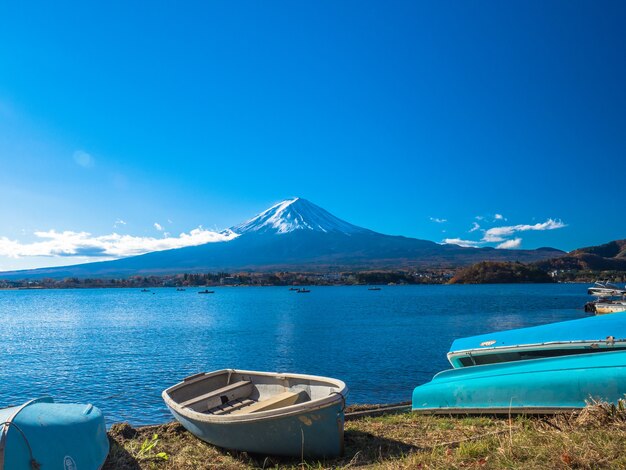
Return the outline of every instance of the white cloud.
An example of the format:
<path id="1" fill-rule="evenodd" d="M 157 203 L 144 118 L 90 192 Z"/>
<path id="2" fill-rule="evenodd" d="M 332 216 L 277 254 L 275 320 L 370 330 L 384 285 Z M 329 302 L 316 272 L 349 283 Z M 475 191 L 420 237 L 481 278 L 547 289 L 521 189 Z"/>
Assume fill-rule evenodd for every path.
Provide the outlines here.
<path id="1" fill-rule="evenodd" d="M 502 214 L 500 214 L 496 213 L 494 217 L 495 220 L 503 220 L 504 218 Z"/>
<path id="2" fill-rule="evenodd" d="M 487 230 L 484 235 L 482 240 L 489 243 L 493 243 L 502 242 L 506 239 L 502 237 L 495 234 L 487 233 L 490 231 L 488 230 Z"/>
<path id="3" fill-rule="evenodd" d="M 41 240 L 30 243 L 24 243 L 4 237 L 0 237 L 0 256 L 15 258 L 36 256 L 63 257 L 71 256 L 120 258 L 152 252 L 198 245 L 213 242 L 229 241 L 239 236 L 231 231 L 215 232 L 198 227 L 187 233 L 182 233 L 177 237 L 171 237 L 167 236 L 159 239 L 151 237 L 140 237 L 113 233 L 108 235 L 94 236 L 87 232 L 76 232 L 70 231 L 58 232 L 54 230 L 34 232 L 34 235 Z"/>
<path id="4" fill-rule="evenodd" d="M 439 223 L 443 223 L 447 222 L 447 219 L 440 218 L 436 218 L 430 217 L 430 219 L 432 222 Z"/>
<path id="5" fill-rule="evenodd" d="M 163 231 L 163 227 L 158 223 L 156 222 L 153 224 L 155 229 L 159 231 Z"/>
<path id="6" fill-rule="evenodd" d="M 480 221 L 484 220 L 484 217 L 482 216 L 475 216 L 475 219 Z"/>
<path id="7" fill-rule="evenodd" d="M 445 238 L 442 243 L 445 244 L 451 244 L 458 245 L 464 247 L 478 247 L 482 245 L 483 243 L 479 241 L 466 240 L 458 238 Z"/>
<path id="8" fill-rule="evenodd" d="M 501 249 L 516 249 L 520 248 L 522 240 L 521 238 L 514 238 L 516 239 L 507 240 L 500 244 L 496 246 L 496 248 Z"/>
<path id="9" fill-rule="evenodd" d="M 117 219 L 114 224 L 113 227 L 114 228 L 118 228 L 119 226 L 126 225 L 127 223 L 127 222 L 121 219 Z"/>
<path id="10" fill-rule="evenodd" d="M 82 150 L 78 150 L 73 153 L 73 158 L 76 163 L 81 166 L 85 168 L 92 168 L 95 164 L 95 159 L 88 153 Z"/>
<path id="11" fill-rule="evenodd" d="M 494 227 L 486 230 L 482 241 L 491 242 L 504 242 L 506 237 L 510 236 L 517 232 L 528 231 L 540 231 L 557 229 L 565 227 L 567 226 L 561 220 L 548 219 L 546 222 L 534 224 L 534 225 L 523 224 L 511 226 Z"/>
<path id="12" fill-rule="evenodd" d="M 498 243 L 496 248 L 505 249 L 516 249 L 521 246 L 522 238 L 510 238 L 518 232 L 533 231 L 541 231 L 558 229 L 568 226 L 560 220 L 549 219 L 542 223 L 531 224 L 523 224 L 508 226 L 495 227 L 485 230 L 481 240 L 466 240 L 458 238 L 448 238 L 443 241 L 444 244 L 454 244 L 466 247 L 478 247 Z M 478 223 L 474 222 L 469 232 L 477 231 L 481 228 Z"/>

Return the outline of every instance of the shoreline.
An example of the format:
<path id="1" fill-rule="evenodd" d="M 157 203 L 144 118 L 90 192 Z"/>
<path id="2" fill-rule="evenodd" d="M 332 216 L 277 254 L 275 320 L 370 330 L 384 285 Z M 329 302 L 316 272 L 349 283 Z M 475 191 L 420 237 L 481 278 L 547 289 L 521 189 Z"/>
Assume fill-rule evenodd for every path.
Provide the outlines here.
<path id="1" fill-rule="evenodd" d="M 31 290 L 35 291 L 46 290 L 83 290 L 94 289 L 137 290 L 146 289 L 151 290 L 170 289 L 180 289 L 194 291 L 195 289 L 216 288 L 238 289 L 274 287 L 278 288 L 323 287 L 361 287 L 365 288 L 370 287 L 404 287 L 427 286 L 467 286 L 490 285 L 494 286 L 501 285 L 534 285 L 557 284 L 573 284 L 588 285 L 592 281 L 582 281 L 574 280 L 572 281 L 561 281 L 552 283 L 536 282 L 517 282 L 461 283 L 441 283 L 437 282 L 429 283 L 420 283 L 410 284 L 406 283 L 370 284 L 315 284 L 311 283 L 307 284 L 252 284 L 232 285 L 210 284 L 198 286 L 66 286 L 62 287 L 52 286 L 12 287 L 0 287 L 0 291 L 27 291 Z"/>
<path id="2" fill-rule="evenodd" d="M 368 416 L 347 420 L 345 426 L 345 454 L 341 457 L 321 461 L 253 455 L 242 452 L 220 449 L 197 439 L 176 422 L 134 428 L 125 423 L 116 423 L 108 432 L 111 449 L 103 470 L 179 469 L 184 470 L 221 468 L 225 469 L 276 468 L 344 468 L 363 467 L 387 470 L 395 469 L 432 468 L 623 468 L 626 463 L 626 451 L 622 448 L 626 434 L 626 411 L 621 407 L 600 402 L 578 411 L 549 416 L 519 416 L 513 417 L 420 415 L 408 412 Z"/>

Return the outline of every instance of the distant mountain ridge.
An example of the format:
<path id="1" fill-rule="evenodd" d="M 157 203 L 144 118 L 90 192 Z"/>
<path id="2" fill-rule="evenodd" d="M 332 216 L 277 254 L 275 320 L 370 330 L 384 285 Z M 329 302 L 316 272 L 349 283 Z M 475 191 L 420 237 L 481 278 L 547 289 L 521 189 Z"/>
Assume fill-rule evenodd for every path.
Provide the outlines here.
<path id="1" fill-rule="evenodd" d="M 569 255 L 573 256 L 587 254 L 596 255 L 605 258 L 621 258 L 626 259 L 626 239 L 612 241 L 605 244 L 589 247 L 582 248 L 572 251 Z"/>
<path id="2" fill-rule="evenodd" d="M 87 277 L 121 277 L 135 275 L 150 275 L 203 272 L 254 271 L 294 271 L 323 272 L 343 270 L 446 268 L 463 266 L 486 260 L 532 262 L 560 256 L 565 252 L 551 248 L 535 250 L 508 250 L 489 248 L 469 248 L 451 244 L 441 245 L 431 241 L 382 234 L 343 221 L 322 208 L 302 198 L 293 198 L 278 203 L 245 222 L 225 231 L 237 235 L 225 241 L 149 253 L 117 260 L 69 266 L 0 273 L 0 279 Z"/>
<path id="3" fill-rule="evenodd" d="M 626 239 L 616 240 L 600 245 L 582 248 L 573 251 L 563 256 L 555 258 L 539 261 L 535 263 L 539 268 L 546 270 L 584 270 L 601 271 L 605 270 L 626 271 Z"/>

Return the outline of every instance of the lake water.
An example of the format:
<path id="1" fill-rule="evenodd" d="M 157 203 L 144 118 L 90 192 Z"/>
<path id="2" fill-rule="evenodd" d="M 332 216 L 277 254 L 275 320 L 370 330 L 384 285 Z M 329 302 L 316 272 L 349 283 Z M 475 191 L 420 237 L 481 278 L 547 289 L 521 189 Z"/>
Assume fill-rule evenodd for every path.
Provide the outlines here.
<path id="1" fill-rule="evenodd" d="M 262 287 L 216 288 L 213 295 L 197 295 L 198 288 L 179 292 L 172 288 L 153 289 L 148 293 L 135 289 L 95 289 L 0 291 L 0 407 L 21 403 L 31 398 L 50 395 L 62 402 L 91 402 L 102 409 L 109 422 L 128 421 L 135 425 L 160 423 L 172 419 L 159 396 L 162 390 L 191 374 L 225 368 L 296 372 L 329 376 L 344 380 L 350 389 L 349 403 L 384 403 L 410 400 L 412 388 L 431 379 L 436 372 L 450 367 L 445 356 L 454 338 L 513 328 L 585 317 L 582 307 L 587 300 L 586 286 L 573 284 L 538 285 L 426 286 L 384 286 L 381 291 L 368 291 L 366 287 L 311 287 L 311 294 L 298 294 L 283 287 Z"/>

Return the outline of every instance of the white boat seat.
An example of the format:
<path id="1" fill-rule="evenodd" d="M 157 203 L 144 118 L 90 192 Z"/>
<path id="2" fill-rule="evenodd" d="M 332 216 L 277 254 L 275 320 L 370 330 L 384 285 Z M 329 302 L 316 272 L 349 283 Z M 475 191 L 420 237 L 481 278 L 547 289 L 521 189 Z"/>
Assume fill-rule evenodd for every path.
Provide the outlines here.
<path id="1" fill-rule="evenodd" d="M 286 391 L 282 393 L 273 396 L 267 399 L 259 401 L 249 406 L 234 410 L 231 414 L 233 415 L 246 414 L 277 409 L 295 404 L 299 401 L 304 401 L 309 397 L 305 390 L 301 390 L 297 392 Z"/>
<path id="2" fill-rule="evenodd" d="M 199 412 L 203 412 L 227 403 L 233 400 L 247 398 L 252 393 L 253 387 L 252 382 L 248 381 L 239 381 L 234 383 L 193 398 L 179 404 L 183 407 L 186 407 Z"/>

